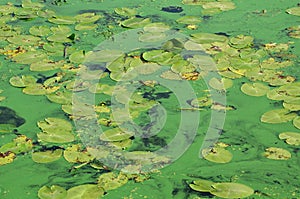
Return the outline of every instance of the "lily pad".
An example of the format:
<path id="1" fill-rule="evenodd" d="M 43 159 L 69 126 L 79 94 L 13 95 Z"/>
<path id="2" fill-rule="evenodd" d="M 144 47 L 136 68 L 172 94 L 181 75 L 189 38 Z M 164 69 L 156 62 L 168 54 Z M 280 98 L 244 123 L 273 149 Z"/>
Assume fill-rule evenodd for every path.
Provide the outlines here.
<path id="1" fill-rule="evenodd" d="M 57 149 L 53 151 L 51 150 L 35 152 L 32 153 L 32 159 L 34 162 L 41 163 L 48 163 L 56 161 L 61 158 L 62 153 L 62 149 Z"/>
<path id="2" fill-rule="evenodd" d="M 105 191 L 112 190 L 118 188 L 122 186 L 128 182 L 128 177 L 127 179 L 126 175 L 121 173 L 117 175 L 116 173 L 112 172 L 107 172 L 109 173 L 105 173 L 99 176 L 98 181 L 98 186 L 103 188 Z"/>
<path id="3" fill-rule="evenodd" d="M 91 24 L 79 23 L 81 24 L 77 24 L 75 27 L 75 30 L 82 31 L 89 30 L 93 30 L 97 28 L 99 26 L 96 24 Z"/>
<path id="4" fill-rule="evenodd" d="M 259 83 L 244 83 L 241 88 L 241 91 L 246 94 L 252 96 L 260 96 L 267 95 L 265 94 L 269 91 L 269 87 L 263 84 Z"/>
<path id="5" fill-rule="evenodd" d="M 222 1 L 218 2 L 214 1 L 212 2 L 208 2 L 203 4 L 202 7 L 205 9 L 220 9 L 222 11 L 226 11 L 230 10 L 235 9 L 235 4 L 233 2 L 229 1 Z"/>
<path id="6" fill-rule="evenodd" d="M 173 53 L 164 51 L 165 50 L 150 50 L 152 51 L 148 51 L 142 54 L 142 57 L 146 60 L 151 62 L 155 62 L 159 63 L 161 62 L 165 62 L 169 60 L 171 60 L 174 55 Z"/>
<path id="7" fill-rule="evenodd" d="M 253 43 L 253 37 L 249 36 L 242 35 L 238 35 L 235 37 L 230 38 L 229 43 L 232 47 L 240 49 L 248 47 L 252 45 Z"/>
<path id="8" fill-rule="evenodd" d="M 52 185 L 51 187 L 45 186 L 41 187 L 38 192 L 38 197 L 41 199 L 65 199 L 67 195 L 67 191 L 64 188 L 57 185 Z"/>
<path id="9" fill-rule="evenodd" d="M 105 62 L 111 62 L 124 55 L 125 54 L 121 51 L 117 50 L 103 50 L 99 51 L 89 52 L 85 54 L 86 56 L 85 62 L 88 63 L 95 63 L 97 64 Z"/>
<path id="10" fill-rule="evenodd" d="M 297 115 L 296 113 L 291 113 L 289 110 L 285 109 L 274 109 L 276 110 L 272 110 L 265 113 L 261 116 L 261 122 L 276 124 L 277 123 L 282 123 L 290 121 L 294 119 Z"/>
<path id="11" fill-rule="evenodd" d="M 284 149 L 275 147 L 270 147 L 266 149 L 264 153 L 264 156 L 268 158 L 268 159 L 279 160 L 286 160 L 291 158 L 291 153 L 288 151 Z"/>
<path id="12" fill-rule="evenodd" d="M 52 102 L 60 104 L 71 104 L 72 100 L 72 94 L 73 96 L 72 92 L 64 91 L 65 92 L 59 91 L 57 91 L 57 92 L 46 95 L 47 98 Z"/>
<path id="13" fill-rule="evenodd" d="M 223 147 L 217 146 L 212 147 L 214 148 L 203 149 L 202 152 L 203 157 L 207 160 L 212 162 L 219 163 L 227 163 L 231 161 L 232 157 L 232 156 L 231 152 L 230 152 Z"/>
<path id="14" fill-rule="evenodd" d="M 23 75 L 21 76 L 15 76 L 11 77 L 9 81 L 11 85 L 15 87 L 24 88 L 24 87 L 32 85 L 36 83 L 37 79 L 32 76 L 28 75 Z"/>
<path id="15" fill-rule="evenodd" d="M 299 16 L 300 16 L 300 7 L 292 7 L 294 8 L 290 8 L 286 10 L 287 13 L 292 15 Z"/>
<path id="16" fill-rule="evenodd" d="M 133 16 L 137 14 L 137 11 L 135 9 L 123 7 L 124 8 L 115 8 L 115 9 L 114 11 L 118 14 L 124 16 L 129 16 L 127 17 Z"/>
<path id="17" fill-rule="evenodd" d="M 208 44 L 215 42 L 226 42 L 228 40 L 226 36 L 218 35 L 217 34 L 205 33 L 199 32 L 201 33 L 194 33 L 190 35 L 193 37 L 192 40 L 198 43 L 210 43 Z"/>
<path id="18" fill-rule="evenodd" d="M 18 63 L 23 64 L 31 64 L 35 62 L 41 61 L 48 58 L 48 57 L 44 52 L 38 51 L 29 51 L 24 53 L 18 54 L 12 58 L 12 60 Z"/>
<path id="19" fill-rule="evenodd" d="M 54 16 L 48 19 L 48 21 L 52 23 L 62 25 L 66 25 L 75 24 L 76 20 L 74 17 L 68 16 Z"/>
<path id="20" fill-rule="evenodd" d="M 64 153 L 64 157 L 68 162 L 73 163 L 83 163 L 92 161 L 94 158 L 87 150 L 83 150 L 81 149 L 81 145 L 77 144 L 75 144 L 65 149 Z"/>
<path id="21" fill-rule="evenodd" d="M 9 152 L 3 153 L 0 152 L 0 166 L 3 165 L 8 164 L 12 162 L 13 162 L 13 161 L 16 156 L 13 152 Z"/>
<path id="22" fill-rule="evenodd" d="M 148 18 L 141 18 L 133 17 L 131 18 L 121 22 L 121 25 L 128 28 L 141 28 L 150 23 L 151 23 L 151 20 Z"/>
<path id="23" fill-rule="evenodd" d="M 51 87 L 47 87 L 42 84 L 36 83 L 37 84 L 33 84 L 26 87 L 21 91 L 24 93 L 30 95 L 44 95 L 52 93 L 56 91 L 60 88 L 59 86 Z"/>
<path id="24" fill-rule="evenodd" d="M 254 190 L 251 188 L 243 184 L 237 183 L 215 183 L 212 185 L 213 189 L 209 192 L 212 194 L 218 197 L 225 198 L 243 198 L 248 197 L 254 194 Z"/>
<path id="25" fill-rule="evenodd" d="M 211 192 L 209 191 L 213 190 L 212 184 L 213 186 L 214 182 L 206 180 L 200 179 L 201 180 L 197 180 L 193 181 L 193 184 L 189 184 L 189 185 L 193 190 L 201 192 Z"/>
<path id="26" fill-rule="evenodd" d="M 176 20 L 177 23 L 186 24 L 197 24 L 201 22 L 202 21 L 200 17 L 198 16 L 184 16 Z"/>
<path id="27" fill-rule="evenodd" d="M 100 135 L 100 139 L 104 141 L 120 141 L 125 140 L 133 136 L 134 136 L 134 132 L 128 132 L 130 131 L 124 132 L 122 129 L 118 128 L 115 128 L 107 130 Z"/>
<path id="28" fill-rule="evenodd" d="M 292 97 L 288 98 L 289 97 L 285 98 L 283 103 L 283 107 L 291 111 L 299 111 L 300 109 L 300 97 Z"/>
<path id="29" fill-rule="evenodd" d="M 196 99 L 194 99 L 190 102 L 191 106 L 199 108 L 197 107 L 204 107 L 212 105 L 212 101 L 211 97 L 207 96 L 203 96 L 205 97 L 200 97 Z"/>
<path id="30" fill-rule="evenodd" d="M 170 29 L 170 26 L 169 26 L 164 23 L 160 22 L 155 22 L 157 23 L 150 23 L 144 26 L 144 28 L 143 28 L 145 32 L 164 32 Z"/>
<path id="31" fill-rule="evenodd" d="M 82 184 L 84 185 L 80 185 L 70 188 L 67 192 L 67 197 L 64 199 L 97 199 L 101 198 L 104 194 L 104 190 L 96 185 L 94 184 Z"/>
<path id="32" fill-rule="evenodd" d="M 72 127 L 71 123 L 66 120 L 58 118 L 47 118 L 43 121 L 39 121 L 38 124 L 39 128 L 41 128 L 43 132 L 37 134 L 39 140 L 46 142 L 59 143 L 66 143 L 74 141 L 75 139 L 74 135 L 70 132 L 72 132 Z"/>
<path id="33" fill-rule="evenodd" d="M 11 43 L 18 45 L 31 45 L 29 46 L 37 45 L 40 40 L 41 42 L 41 38 L 35 36 L 29 35 L 17 35 L 13 37 L 10 37 L 6 40 L 9 41 Z"/>
<path id="34" fill-rule="evenodd" d="M 164 72 L 159 76 L 165 79 L 172 80 L 182 80 L 181 76 L 176 73 L 172 72 L 174 71 L 169 70 Z"/>
<path id="35" fill-rule="evenodd" d="M 73 53 L 69 56 L 69 60 L 74 63 L 82 63 L 84 61 L 85 57 L 85 51 L 81 50 L 79 51 L 77 51 Z"/>
<path id="36" fill-rule="evenodd" d="M 159 32 L 148 32 L 150 33 L 145 33 L 143 34 L 139 37 L 139 41 L 144 42 L 156 42 L 164 40 L 166 38 L 166 34 Z"/>
<path id="37" fill-rule="evenodd" d="M 95 13 L 89 12 L 87 13 L 85 13 L 77 15 L 74 17 L 78 23 L 87 24 L 89 23 L 93 23 L 100 19 L 102 16 Z"/>
<path id="38" fill-rule="evenodd" d="M 32 63 L 30 66 L 30 70 L 33 71 L 46 71 L 55 70 L 60 68 L 64 65 L 64 61 L 63 60 L 61 61 L 57 61 L 57 62 L 50 60 L 45 59 L 45 60 L 40 61 Z"/>
<path id="39" fill-rule="evenodd" d="M 59 34 L 53 34 L 47 37 L 47 40 L 52 42 L 65 43 L 69 43 L 73 41 L 69 38 L 72 35 L 69 33 L 61 33 Z"/>
<path id="40" fill-rule="evenodd" d="M 290 132 L 284 132 L 279 134 L 279 138 L 285 140 L 286 143 L 290 145 L 299 146 L 300 144 L 300 133 Z"/>
<path id="41" fill-rule="evenodd" d="M 49 34 L 50 34 L 51 31 L 49 27 L 47 26 L 33 26 L 29 29 L 29 33 L 32 35 L 37 36 L 45 36 Z"/>
<path id="42" fill-rule="evenodd" d="M 217 90 L 225 90 L 233 86 L 233 83 L 231 79 L 224 78 L 220 79 L 218 79 L 214 77 L 215 78 L 210 79 L 209 81 L 209 85 L 213 88 Z"/>
<path id="43" fill-rule="evenodd" d="M 293 119 L 293 124 L 296 128 L 300 129 L 300 116 L 298 116 Z"/>
<path id="44" fill-rule="evenodd" d="M 24 153 L 30 151 L 32 148 L 33 147 L 32 140 L 28 138 L 24 135 L 20 135 L 11 142 L 7 143 L 0 147 L 0 152 L 3 153 L 7 152 L 9 151 L 14 153 L 15 154 Z"/>

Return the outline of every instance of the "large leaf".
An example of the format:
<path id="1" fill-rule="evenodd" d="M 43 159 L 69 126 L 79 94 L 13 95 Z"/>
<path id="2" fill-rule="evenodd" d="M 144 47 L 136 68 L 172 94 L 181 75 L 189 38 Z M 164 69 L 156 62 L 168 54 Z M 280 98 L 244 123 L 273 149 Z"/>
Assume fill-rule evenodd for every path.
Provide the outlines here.
<path id="1" fill-rule="evenodd" d="M 294 119 L 297 115 L 296 113 L 290 113 L 290 111 L 286 109 L 275 109 L 277 110 L 272 110 L 265 113 L 261 116 L 261 121 L 267 123 L 273 123 L 271 124 L 278 123 L 282 123 L 290 121 Z"/>
<path id="2" fill-rule="evenodd" d="M 248 83 L 244 83 L 241 88 L 241 91 L 246 94 L 252 96 L 262 96 L 266 94 L 269 91 L 269 87 L 263 84 L 259 83 L 252 83 L 254 84 Z"/>
<path id="3" fill-rule="evenodd" d="M 104 190 L 96 185 L 97 184 L 82 184 L 84 185 L 80 185 L 70 188 L 67 192 L 67 197 L 64 199 L 97 199 L 101 198 L 104 194 Z"/>
<path id="4" fill-rule="evenodd" d="M 290 145 L 292 145 L 299 146 L 300 144 L 300 133 L 292 132 L 283 132 L 279 134 L 279 138 L 285 140 L 286 143 Z"/>
<path id="5" fill-rule="evenodd" d="M 64 188 L 57 185 L 52 185 L 51 187 L 45 186 L 41 187 L 38 192 L 38 197 L 41 199 L 65 199 L 67 195 L 67 191 Z"/>
<path id="6" fill-rule="evenodd" d="M 135 134 L 132 132 L 128 132 L 130 131 L 124 132 L 122 129 L 118 128 L 115 128 L 107 130 L 100 135 L 100 139 L 104 141 L 120 141 L 125 140 L 133 136 Z"/>
<path id="7" fill-rule="evenodd" d="M 60 159 L 60 158 L 62 154 L 62 149 L 57 149 L 53 151 L 51 150 L 37 152 L 33 152 L 32 155 L 32 159 L 34 162 L 41 163 L 46 163 L 53 162 L 59 159 Z"/>
<path id="8" fill-rule="evenodd" d="M 291 158 L 291 153 L 288 151 L 284 149 L 276 147 L 270 147 L 266 149 L 263 155 L 267 158 L 269 159 L 278 160 L 286 160 Z"/>
<path id="9" fill-rule="evenodd" d="M 243 184 L 237 183 L 216 183 L 212 185 L 213 189 L 209 192 L 212 194 L 218 197 L 225 198 L 243 198 L 251 196 L 253 193 L 254 195 L 254 190 L 251 188 Z"/>
<path id="10" fill-rule="evenodd" d="M 103 188 L 105 191 L 112 190 L 118 188 L 122 186 L 128 182 L 128 178 L 123 174 L 121 173 L 117 175 L 116 173 L 112 172 L 107 172 L 109 173 L 105 173 L 99 176 L 98 181 L 98 186 Z"/>

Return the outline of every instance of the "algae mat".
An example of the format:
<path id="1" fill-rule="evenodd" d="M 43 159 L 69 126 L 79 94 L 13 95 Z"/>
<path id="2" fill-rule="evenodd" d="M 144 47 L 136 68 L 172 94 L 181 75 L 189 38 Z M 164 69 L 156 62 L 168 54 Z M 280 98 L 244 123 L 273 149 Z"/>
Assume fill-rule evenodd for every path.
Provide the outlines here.
<path id="1" fill-rule="evenodd" d="M 0 54 L 1 59 L 0 110 L 0 198 L 6 199 L 125 198 L 300 198 L 299 181 L 300 109 L 299 56 L 300 30 L 299 26 L 300 8 L 297 1 L 186 0 L 180 1 L 55 0 L 1 1 L 0 10 Z"/>

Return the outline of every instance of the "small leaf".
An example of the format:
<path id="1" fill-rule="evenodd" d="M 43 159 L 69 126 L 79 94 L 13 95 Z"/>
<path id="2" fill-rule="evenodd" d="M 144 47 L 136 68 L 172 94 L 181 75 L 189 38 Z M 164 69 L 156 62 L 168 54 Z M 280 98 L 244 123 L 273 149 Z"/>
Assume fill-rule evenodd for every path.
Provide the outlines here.
<path id="1" fill-rule="evenodd" d="M 50 186 L 52 187 L 44 186 L 38 190 L 38 197 L 41 199 L 65 199 L 67 195 L 67 191 L 62 187 L 55 185 Z"/>

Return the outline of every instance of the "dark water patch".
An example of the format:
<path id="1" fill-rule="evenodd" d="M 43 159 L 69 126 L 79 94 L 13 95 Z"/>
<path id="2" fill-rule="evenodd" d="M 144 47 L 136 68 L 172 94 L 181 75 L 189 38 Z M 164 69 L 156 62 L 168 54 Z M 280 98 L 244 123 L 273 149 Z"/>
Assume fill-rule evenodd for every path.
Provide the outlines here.
<path id="1" fill-rule="evenodd" d="M 183 11 L 183 8 L 178 6 L 170 6 L 168 7 L 163 7 L 161 10 L 165 12 L 175 13 L 179 13 Z"/>
<path id="2" fill-rule="evenodd" d="M 25 123 L 25 119 L 17 115 L 17 114 L 14 110 L 7 107 L 1 106 L 0 107 L 0 126 L 6 125 L 10 125 L 10 127 L 15 127 L 15 128 L 20 126 L 24 124 Z M 0 129 L 0 131 L 3 130 L 5 129 Z"/>

